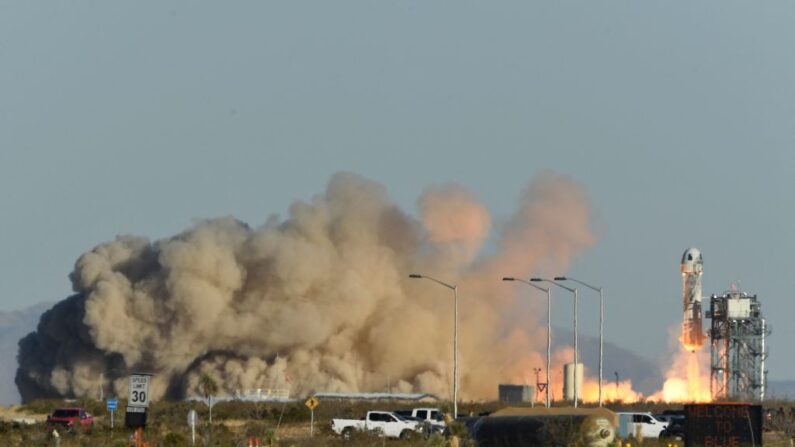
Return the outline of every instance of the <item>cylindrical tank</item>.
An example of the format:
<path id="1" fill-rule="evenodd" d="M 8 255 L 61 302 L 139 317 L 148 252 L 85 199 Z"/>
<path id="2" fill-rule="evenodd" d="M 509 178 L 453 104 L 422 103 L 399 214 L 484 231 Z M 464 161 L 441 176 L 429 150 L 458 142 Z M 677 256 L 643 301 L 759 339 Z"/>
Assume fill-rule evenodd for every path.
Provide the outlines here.
<path id="1" fill-rule="evenodd" d="M 582 400 L 583 396 L 583 388 L 584 368 L 582 363 L 577 363 L 576 374 L 575 371 L 574 363 L 569 363 L 564 365 L 564 388 L 563 390 L 564 400 L 569 401 L 573 401 L 575 397 L 574 388 L 576 379 L 577 392 L 579 400 Z"/>
<path id="2" fill-rule="evenodd" d="M 470 436 L 481 447 L 497 447 L 554 446 L 575 445 L 587 447 L 606 447 L 614 445 L 617 416 L 605 408 L 584 409 L 570 408 L 524 408 L 507 408 L 485 417 L 473 417 L 462 420 L 468 429 Z"/>

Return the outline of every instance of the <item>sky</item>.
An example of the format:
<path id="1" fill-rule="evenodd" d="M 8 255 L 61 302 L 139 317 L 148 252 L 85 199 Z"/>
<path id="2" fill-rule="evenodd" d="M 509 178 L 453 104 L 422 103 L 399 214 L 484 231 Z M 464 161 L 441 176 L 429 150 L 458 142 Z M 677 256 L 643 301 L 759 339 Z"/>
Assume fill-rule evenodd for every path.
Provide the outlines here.
<path id="1" fill-rule="evenodd" d="M 795 338 L 795 302 L 790 298 L 795 222 L 795 153 L 795 2 L 682 2 L 367 2 L 208 2 L 142 2 L 0 2 L 0 271 L 0 311 L 65 298 L 70 292 L 69 272 L 79 254 L 122 233 L 158 238 L 174 235 L 198 219 L 231 215 L 255 225 L 322 191 L 333 172 L 353 171 L 382 183 L 401 207 L 416 214 L 416 200 L 427 186 L 455 182 L 471 190 L 491 210 L 497 226 L 508 218 L 533 175 L 549 170 L 569 176 L 585 189 L 593 205 L 599 242 L 576 259 L 569 274 L 606 288 L 606 339 L 651 359 L 664 359 L 671 329 L 682 321 L 679 257 L 691 245 L 704 252 L 704 295 L 724 292 L 736 281 L 741 289 L 758 295 L 773 331 L 768 366 L 770 379 L 795 378 L 795 357 L 788 354 L 786 341 Z M 582 292 L 581 329 L 587 335 L 598 334 L 597 296 Z M 565 302 L 552 319 L 558 327 L 570 324 Z"/>

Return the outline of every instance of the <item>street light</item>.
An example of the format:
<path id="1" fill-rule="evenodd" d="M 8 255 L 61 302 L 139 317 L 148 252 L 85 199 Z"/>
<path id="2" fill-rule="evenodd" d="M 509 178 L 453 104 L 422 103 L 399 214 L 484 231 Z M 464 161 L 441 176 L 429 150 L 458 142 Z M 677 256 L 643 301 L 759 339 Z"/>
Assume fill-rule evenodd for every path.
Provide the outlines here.
<path id="1" fill-rule="evenodd" d="M 555 277 L 555 281 L 565 281 L 567 280 L 575 282 L 593 290 L 599 292 L 600 302 L 600 326 L 599 330 L 600 334 L 599 349 L 599 407 L 603 406 L 603 394 L 602 390 L 603 374 L 603 333 L 604 311 L 603 289 L 601 287 L 597 287 L 576 279 L 569 277 Z"/>
<path id="2" fill-rule="evenodd" d="M 542 278 L 531 278 L 530 281 L 535 282 L 547 282 L 569 291 L 573 293 L 574 299 L 574 316 L 573 320 L 574 334 L 574 366 L 573 375 L 574 407 L 578 408 L 579 388 L 577 381 L 578 357 L 578 333 L 577 318 L 578 296 L 577 288 L 571 288 L 553 280 Z"/>
<path id="3" fill-rule="evenodd" d="M 453 355 L 453 382 L 452 386 L 453 390 L 453 418 L 456 419 L 458 414 L 457 401 L 458 375 L 458 333 L 457 329 L 458 321 L 458 310 L 457 289 L 457 285 L 452 285 L 428 276 L 417 274 L 410 274 L 409 277 L 415 279 L 427 279 L 450 289 L 453 291 L 454 301 L 454 332 Z"/>
<path id="4" fill-rule="evenodd" d="M 546 374 L 546 380 L 547 382 L 545 392 L 545 405 L 548 409 L 550 406 L 550 368 L 551 346 L 551 296 L 550 289 L 539 286 L 522 279 L 511 277 L 504 277 L 502 281 L 516 281 L 521 282 L 539 290 L 546 292 L 547 296 L 547 341 Z"/>

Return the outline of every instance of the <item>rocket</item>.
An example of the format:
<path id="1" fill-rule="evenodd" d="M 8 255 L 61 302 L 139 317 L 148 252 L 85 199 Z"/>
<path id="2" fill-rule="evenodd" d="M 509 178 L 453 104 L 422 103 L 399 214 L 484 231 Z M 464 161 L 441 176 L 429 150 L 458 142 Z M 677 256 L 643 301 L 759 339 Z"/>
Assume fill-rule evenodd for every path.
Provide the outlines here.
<path id="1" fill-rule="evenodd" d="M 689 248 L 683 253 L 681 264 L 681 269 L 683 289 L 683 310 L 684 310 L 681 341 L 688 350 L 694 352 L 702 347 L 705 338 L 702 326 L 702 295 L 701 278 L 703 271 L 703 262 L 701 252 L 696 248 Z"/>

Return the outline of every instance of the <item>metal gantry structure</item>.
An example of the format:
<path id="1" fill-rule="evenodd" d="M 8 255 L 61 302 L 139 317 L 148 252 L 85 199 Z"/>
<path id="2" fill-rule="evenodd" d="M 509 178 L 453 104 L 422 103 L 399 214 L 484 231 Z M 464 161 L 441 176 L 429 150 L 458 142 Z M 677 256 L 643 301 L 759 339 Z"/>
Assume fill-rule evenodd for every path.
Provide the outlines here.
<path id="1" fill-rule="evenodd" d="M 766 338 L 771 332 L 761 312 L 761 305 L 756 296 L 737 291 L 731 291 L 721 295 L 712 295 L 710 302 L 710 309 L 707 317 L 711 318 L 711 327 L 709 334 L 711 345 L 711 374 L 710 387 L 713 400 L 726 400 L 763 401 L 765 397 L 766 379 L 765 360 L 768 354 L 765 346 Z"/>

